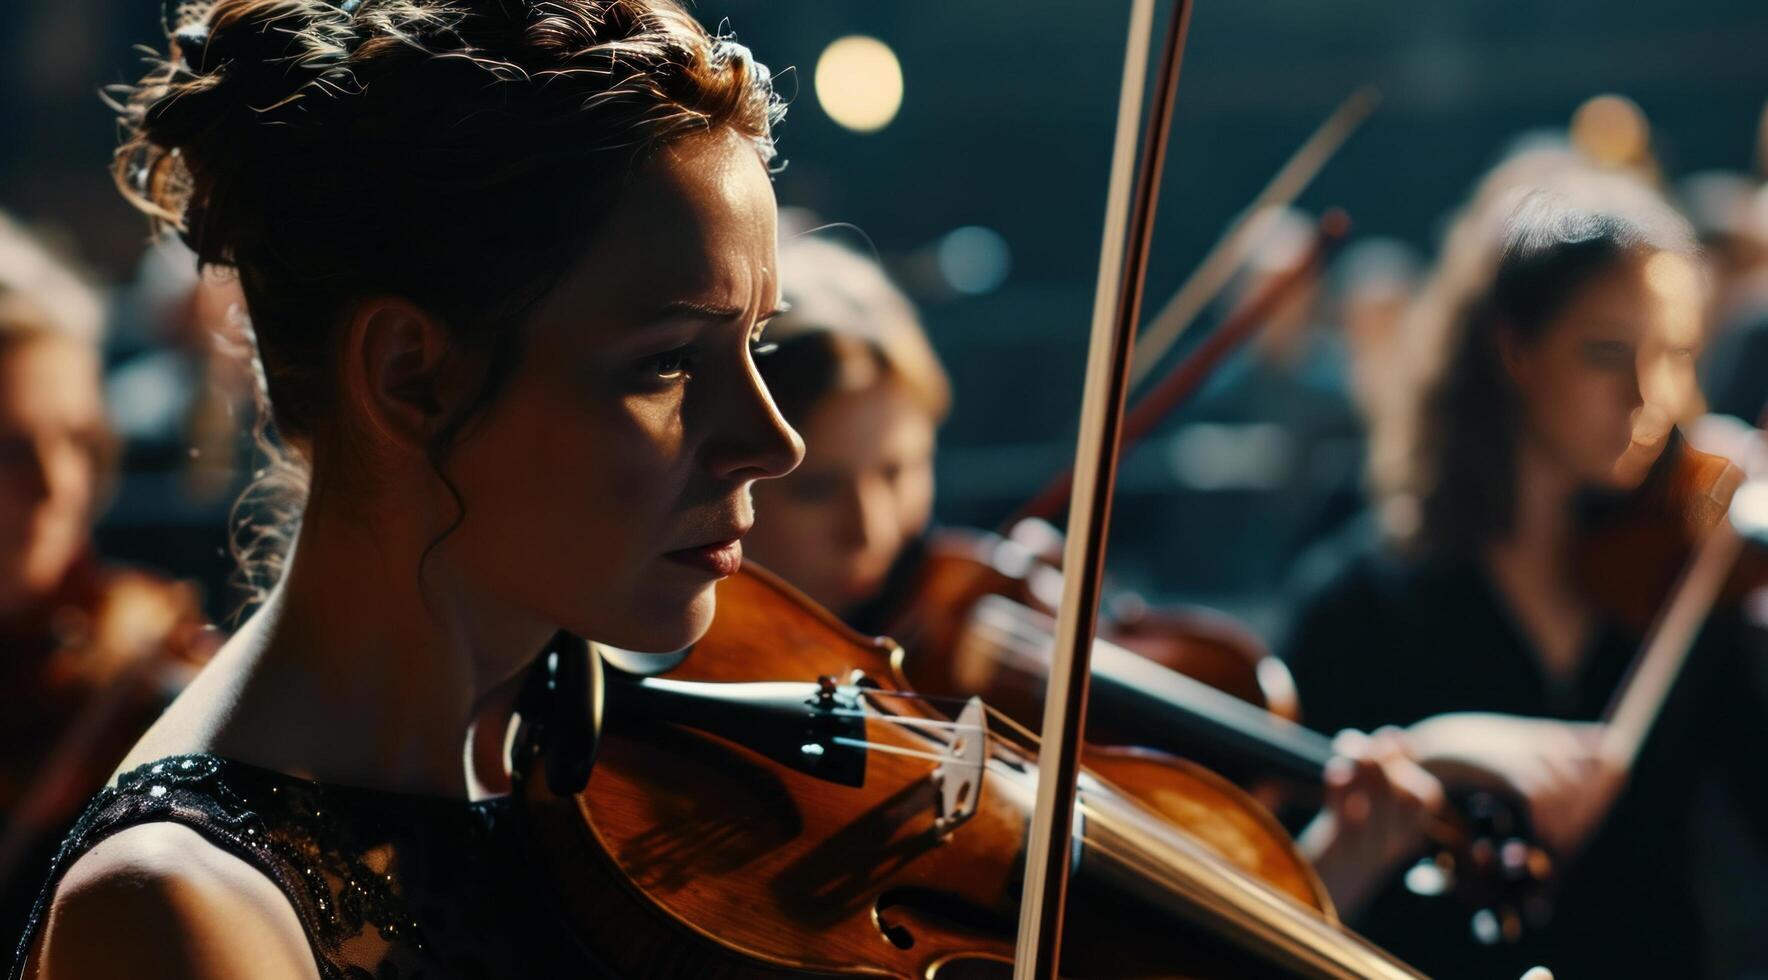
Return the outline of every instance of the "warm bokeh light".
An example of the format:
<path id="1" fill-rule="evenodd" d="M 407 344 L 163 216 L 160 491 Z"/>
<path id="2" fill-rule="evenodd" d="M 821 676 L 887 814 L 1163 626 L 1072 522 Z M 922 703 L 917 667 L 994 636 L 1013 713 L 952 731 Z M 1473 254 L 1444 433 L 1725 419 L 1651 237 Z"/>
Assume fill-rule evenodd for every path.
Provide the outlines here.
<path id="1" fill-rule="evenodd" d="M 1747 538 L 1756 541 L 1768 541 L 1768 481 L 1752 480 L 1743 484 L 1733 495 L 1729 513 L 1733 526 Z"/>
<path id="2" fill-rule="evenodd" d="M 896 117 L 902 103 L 903 79 L 900 64 L 894 52 L 882 42 L 874 38 L 855 35 L 841 38 L 831 43 L 817 60 L 813 84 L 819 103 L 830 118 L 843 127 L 860 132 L 872 132 L 884 128 Z"/>
<path id="3" fill-rule="evenodd" d="M 1573 115 L 1570 127 L 1571 142 L 1591 159 L 1604 166 L 1634 166 L 1645 162 L 1649 153 L 1650 137 L 1649 123 L 1640 107 L 1630 99 L 1619 95 L 1607 94 L 1594 97 L 1583 103 Z"/>

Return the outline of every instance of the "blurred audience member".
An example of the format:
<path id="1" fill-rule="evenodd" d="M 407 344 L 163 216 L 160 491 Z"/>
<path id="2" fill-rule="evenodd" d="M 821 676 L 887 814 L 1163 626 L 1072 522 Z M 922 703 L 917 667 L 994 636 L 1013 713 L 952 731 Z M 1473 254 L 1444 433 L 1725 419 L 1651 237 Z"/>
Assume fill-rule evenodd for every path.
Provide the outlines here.
<path id="1" fill-rule="evenodd" d="M 1714 280 L 1711 344 L 1702 366 L 1702 382 L 1711 410 L 1759 425 L 1768 406 L 1768 190 L 1741 174 L 1710 172 L 1692 176 L 1679 185 L 1681 203 L 1700 233 Z"/>
<path id="2" fill-rule="evenodd" d="M 1764 226 L 1756 210 L 1757 182 L 1746 174 L 1731 171 L 1713 170 L 1696 173 L 1677 182 L 1675 189 L 1677 202 L 1695 229 L 1703 250 L 1711 264 L 1716 308 L 1722 312 L 1732 303 L 1738 286 L 1748 288 L 1750 279 L 1759 278 L 1768 255 L 1768 226 Z M 1762 283 L 1755 283 L 1756 291 L 1761 291 Z"/>
<path id="3" fill-rule="evenodd" d="M 102 307 L 94 295 L 11 222 L 0 216 L 0 652 L 0 940 L 9 948 L 66 826 L 215 643 L 203 622 L 195 590 L 142 571 L 107 566 L 94 554 L 90 531 L 114 475 L 115 441 L 105 418 L 100 378 L 99 339 Z"/>
<path id="4" fill-rule="evenodd" d="M 1395 378 L 1398 367 L 1392 361 L 1401 321 L 1417 287 L 1422 265 L 1416 250 L 1398 239 L 1368 236 L 1348 246 L 1333 268 L 1337 312 L 1348 362 L 1348 384 L 1353 401 L 1366 418 L 1374 412 Z"/>
<path id="5" fill-rule="evenodd" d="M 253 397 L 243 313 L 245 301 L 233 274 L 213 269 L 198 273 L 195 255 L 174 236 L 161 236 L 144 253 L 135 281 L 122 297 L 130 350 L 117 351 L 121 344 L 110 345 L 122 358 L 106 378 L 106 395 L 119 436 L 129 442 L 132 456 L 154 469 L 178 469 L 182 492 L 197 506 L 230 500 L 238 488 L 243 448 L 248 447 Z"/>
<path id="6" fill-rule="evenodd" d="M 1315 276 L 1260 326 L 1247 348 L 1221 367 L 1172 430 L 1167 449 L 1172 473 L 1183 488 L 1209 494 L 1188 508 L 1186 519 L 1235 526 L 1235 545 L 1211 565 L 1223 578 L 1219 588 L 1256 591 L 1277 580 L 1299 551 L 1361 509 L 1362 427 L 1351 393 L 1351 354 L 1346 336 L 1321 313 L 1326 284 Z M 1259 243 L 1229 297 L 1227 316 L 1307 258 L 1316 232 L 1310 215 L 1286 209 L 1253 219 L 1264 223 Z M 1146 520 L 1133 502 L 1126 502 L 1125 521 Z"/>

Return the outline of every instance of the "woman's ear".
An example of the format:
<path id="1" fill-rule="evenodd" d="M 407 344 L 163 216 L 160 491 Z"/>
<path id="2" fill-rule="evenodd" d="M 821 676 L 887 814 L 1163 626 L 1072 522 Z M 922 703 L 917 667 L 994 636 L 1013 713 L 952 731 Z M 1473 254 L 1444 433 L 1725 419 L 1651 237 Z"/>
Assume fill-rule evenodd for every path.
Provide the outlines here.
<path id="1" fill-rule="evenodd" d="M 375 442 L 427 452 L 431 439 L 450 422 L 459 408 L 458 359 L 451 356 L 455 342 L 452 333 L 436 316 L 403 299 L 383 297 L 360 302 L 352 314 L 344 339 L 343 353 L 345 391 Z"/>

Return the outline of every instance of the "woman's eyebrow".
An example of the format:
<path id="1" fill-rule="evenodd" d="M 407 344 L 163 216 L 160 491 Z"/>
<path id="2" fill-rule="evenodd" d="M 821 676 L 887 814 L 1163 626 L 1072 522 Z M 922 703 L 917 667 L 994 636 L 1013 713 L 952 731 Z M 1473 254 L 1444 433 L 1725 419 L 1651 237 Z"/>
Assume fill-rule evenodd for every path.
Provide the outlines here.
<path id="1" fill-rule="evenodd" d="M 747 309 L 693 300 L 670 301 L 644 322 L 651 323 L 672 319 L 691 317 L 713 320 L 735 320 L 745 315 Z M 757 320 L 765 321 L 784 314 L 790 310 L 789 304 L 782 303 L 762 315 Z"/>
<path id="2" fill-rule="evenodd" d="M 677 300 L 666 304 L 645 320 L 650 323 L 671 319 L 690 317 L 718 320 L 734 319 L 744 312 L 739 308 L 701 301 L 689 300 Z"/>

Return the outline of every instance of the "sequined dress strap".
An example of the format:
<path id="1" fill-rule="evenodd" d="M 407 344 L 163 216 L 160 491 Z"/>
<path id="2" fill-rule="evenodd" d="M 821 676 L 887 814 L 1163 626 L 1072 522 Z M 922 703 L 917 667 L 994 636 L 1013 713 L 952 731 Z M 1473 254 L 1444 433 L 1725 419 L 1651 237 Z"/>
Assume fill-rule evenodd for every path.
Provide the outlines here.
<path id="1" fill-rule="evenodd" d="M 376 975 L 353 967 L 339 954 L 344 944 L 372 925 L 385 945 L 424 948 L 418 924 L 406 914 L 391 886 L 392 877 L 367 869 L 348 846 L 340 847 L 336 828 L 322 808 L 321 787 L 211 755 L 172 756 L 134 769 L 95 796 L 65 840 L 30 917 L 10 977 L 21 980 L 26 956 L 47 912 L 54 887 L 69 866 L 102 841 L 129 828 L 162 821 L 188 827 L 271 878 L 290 901 L 311 944 L 323 980 L 352 980 Z"/>

